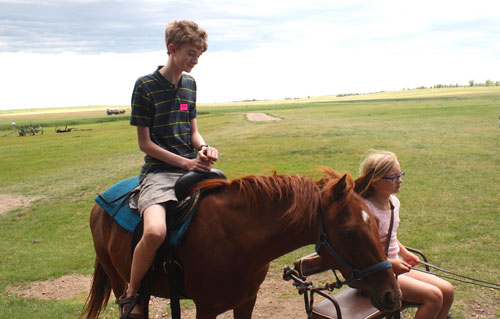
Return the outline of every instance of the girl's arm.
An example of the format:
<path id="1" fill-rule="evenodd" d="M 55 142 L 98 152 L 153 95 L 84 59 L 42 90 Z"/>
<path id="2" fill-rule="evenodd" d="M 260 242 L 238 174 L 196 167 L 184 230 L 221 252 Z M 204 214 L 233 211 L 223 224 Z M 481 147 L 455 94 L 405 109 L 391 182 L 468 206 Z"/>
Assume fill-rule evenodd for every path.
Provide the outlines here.
<path id="1" fill-rule="evenodd" d="M 403 245 L 398 241 L 398 242 L 400 249 L 399 254 L 411 267 L 415 266 L 420 263 L 420 260 L 418 256 L 414 254 L 407 250 L 405 246 Z"/>
<path id="2" fill-rule="evenodd" d="M 389 259 L 392 265 L 393 270 L 396 275 L 399 275 L 410 271 L 411 268 L 419 263 L 420 261 L 419 257 L 415 255 L 406 249 L 407 248 L 398 241 L 398 244 L 400 249 L 399 254 L 403 259 L 404 260 L 398 259 Z"/>
<path id="3" fill-rule="evenodd" d="M 404 261 L 400 259 L 388 259 L 389 262 L 391 262 L 392 268 L 394 272 L 396 275 L 400 275 L 404 273 L 409 272 L 411 268 L 411 265 Z"/>

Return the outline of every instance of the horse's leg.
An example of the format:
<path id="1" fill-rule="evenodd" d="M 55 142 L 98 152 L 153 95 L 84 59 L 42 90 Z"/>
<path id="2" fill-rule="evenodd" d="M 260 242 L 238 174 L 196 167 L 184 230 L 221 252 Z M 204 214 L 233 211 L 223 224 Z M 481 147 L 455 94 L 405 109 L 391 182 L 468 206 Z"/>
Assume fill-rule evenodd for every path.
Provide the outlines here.
<path id="1" fill-rule="evenodd" d="M 91 289 L 81 317 L 85 317 L 88 319 L 93 319 L 98 318 L 100 313 L 106 306 L 110 296 L 111 290 L 118 296 L 123 292 L 126 286 L 126 282 L 122 279 L 113 265 L 106 245 L 106 233 L 103 226 L 105 223 L 107 214 L 102 209 L 99 205 L 95 205 L 91 213 L 90 222 L 96 254 L 96 258 L 92 283 Z"/>
<path id="2" fill-rule="evenodd" d="M 257 297 L 254 298 L 249 300 L 245 303 L 239 307 L 234 309 L 233 311 L 234 317 L 234 319 L 249 319 L 252 317 L 252 313 L 256 302 Z"/>
<path id="3" fill-rule="evenodd" d="M 121 278 L 117 271 L 113 266 L 109 258 L 103 258 L 103 260 L 99 260 L 101 266 L 104 270 L 108 276 L 111 287 L 112 290 L 115 296 L 115 298 L 119 298 L 124 292 L 127 286 L 127 282 Z"/>
<path id="4" fill-rule="evenodd" d="M 97 203 L 92 210 L 90 218 L 90 224 L 93 237 L 97 260 L 105 272 L 109 280 L 112 289 L 117 299 L 125 290 L 127 285 L 126 281 L 115 265 L 122 265 L 126 263 L 130 257 L 127 248 L 128 238 L 127 233 L 120 233 L 121 229 L 116 224 L 112 223 L 110 217 Z M 117 259 L 114 263 L 112 259 Z M 115 253 L 117 256 L 110 255 Z"/>
<path id="5" fill-rule="evenodd" d="M 216 319 L 217 317 L 218 316 L 211 313 L 207 313 L 203 311 L 200 311 L 197 307 L 196 312 L 196 319 Z"/>

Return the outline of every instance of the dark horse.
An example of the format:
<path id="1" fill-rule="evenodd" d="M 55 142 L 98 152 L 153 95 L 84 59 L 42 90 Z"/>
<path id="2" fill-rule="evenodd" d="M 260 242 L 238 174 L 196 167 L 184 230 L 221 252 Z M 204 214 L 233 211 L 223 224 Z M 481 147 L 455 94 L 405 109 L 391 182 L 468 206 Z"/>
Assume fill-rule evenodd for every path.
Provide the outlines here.
<path id="1" fill-rule="evenodd" d="M 182 244 L 174 249 L 183 266 L 186 291 L 196 306 L 196 318 L 215 318 L 223 312 L 233 309 L 234 318 L 251 318 L 260 285 L 265 278 L 271 261 L 302 246 L 313 244 L 320 236 L 331 245 L 320 246 L 319 252 L 329 267 L 339 269 L 345 278 L 353 276 L 346 263 L 356 269 L 364 269 L 385 262 L 385 256 L 379 244 L 376 219 L 369 211 L 361 198 L 354 192 L 352 178 L 348 175 L 341 176 L 331 169 L 324 168 L 325 177 L 318 181 L 296 175 L 248 176 L 230 181 L 218 179 L 203 181 L 197 187 L 207 190 Z M 117 298 L 126 288 L 130 273 L 132 234 L 113 223 L 106 229 L 110 216 L 96 203 L 91 213 L 90 222 L 96 253 L 95 269 L 91 290 L 82 316 L 95 319 L 106 306 L 112 289 Z M 400 307 L 400 291 L 390 266 L 364 276 L 354 283 L 369 295 L 374 305 L 384 311 L 392 311 Z M 156 270 L 151 295 L 168 298 L 170 293 L 167 276 L 162 270 Z M 339 262 L 329 251 L 332 247 L 343 260 Z M 321 232 L 318 223 L 322 225 Z"/>

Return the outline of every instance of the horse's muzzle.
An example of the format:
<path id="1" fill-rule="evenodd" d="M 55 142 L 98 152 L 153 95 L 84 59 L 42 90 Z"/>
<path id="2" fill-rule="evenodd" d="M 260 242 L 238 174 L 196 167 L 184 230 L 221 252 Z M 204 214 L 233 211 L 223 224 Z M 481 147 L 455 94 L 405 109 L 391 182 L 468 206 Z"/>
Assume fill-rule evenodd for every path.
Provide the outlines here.
<path id="1" fill-rule="evenodd" d="M 395 290 L 390 289 L 374 298 L 370 296 L 372 304 L 380 310 L 390 312 L 395 311 L 401 308 L 402 304 L 402 300 L 401 299 L 402 295 L 399 288 Z"/>

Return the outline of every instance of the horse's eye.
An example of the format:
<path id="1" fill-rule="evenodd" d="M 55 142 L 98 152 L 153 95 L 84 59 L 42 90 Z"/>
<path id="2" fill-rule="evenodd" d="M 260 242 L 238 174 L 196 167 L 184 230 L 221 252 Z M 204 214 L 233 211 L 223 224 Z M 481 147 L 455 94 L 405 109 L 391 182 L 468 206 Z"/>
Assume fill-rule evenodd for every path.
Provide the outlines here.
<path id="1" fill-rule="evenodd" d="M 346 229 L 346 230 L 341 231 L 341 236 L 344 240 L 349 241 L 350 241 L 354 240 L 355 236 L 355 232 L 354 231 L 350 229 Z"/>

